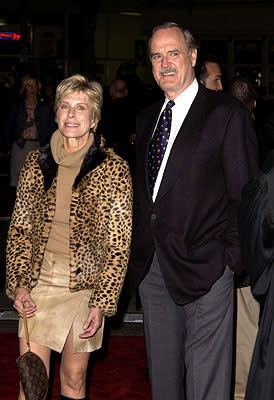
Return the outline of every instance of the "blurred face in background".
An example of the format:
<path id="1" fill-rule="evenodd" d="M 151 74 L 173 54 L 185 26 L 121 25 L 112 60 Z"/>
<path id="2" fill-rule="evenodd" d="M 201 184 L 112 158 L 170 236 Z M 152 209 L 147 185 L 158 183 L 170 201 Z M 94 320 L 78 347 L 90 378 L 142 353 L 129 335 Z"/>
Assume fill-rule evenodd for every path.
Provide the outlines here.
<path id="1" fill-rule="evenodd" d="M 38 97 L 38 85 L 36 79 L 30 79 L 26 82 L 25 87 L 25 97 Z"/>
<path id="2" fill-rule="evenodd" d="M 221 82 L 222 74 L 221 69 L 218 63 L 211 62 L 207 62 L 206 64 L 206 68 L 208 75 L 202 82 L 205 86 L 207 88 L 212 90 L 219 91 L 223 90 L 222 81 Z"/>
<path id="3" fill-rule="evenodd" d="M 115 80 L 111 85 L 109 91 L 109 93 L 111 97 L 113 100 L 118 99 L 124 98 L 128 95 L 128 91 L 127 86 L 125 81 L 121 80 Z"/>

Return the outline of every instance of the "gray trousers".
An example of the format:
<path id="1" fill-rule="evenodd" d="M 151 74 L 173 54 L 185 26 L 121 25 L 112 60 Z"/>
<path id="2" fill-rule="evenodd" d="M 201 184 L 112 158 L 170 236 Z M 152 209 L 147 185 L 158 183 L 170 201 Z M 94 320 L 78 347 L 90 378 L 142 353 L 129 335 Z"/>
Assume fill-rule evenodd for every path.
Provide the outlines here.
<path id="1" fill-rule="evenodd" d="M 156 254 L 155 255 L 150 269 L 139 288 L 140 297 L 144 314 L 144 322 L 147 356 L 153 400 L 214 400 L 230 400 L 231 384 L 233 324 L 233 304 L 234 300 L 233 287 L 233 275 L 230 270 L 226 269 L 223 275 L 215 283 L 207 294 L 189 304 L 183 306 L 174 304 L 166 288 L 160 269 Z"/>

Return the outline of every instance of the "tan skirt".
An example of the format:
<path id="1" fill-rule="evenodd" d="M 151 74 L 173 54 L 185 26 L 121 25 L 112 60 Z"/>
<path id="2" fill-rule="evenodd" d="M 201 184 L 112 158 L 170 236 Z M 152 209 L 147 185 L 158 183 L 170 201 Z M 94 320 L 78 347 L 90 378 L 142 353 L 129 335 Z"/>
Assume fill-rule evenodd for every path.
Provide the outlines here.
<path id="1" fill-rule="evenodd" d="M 46 251 L 45 253 L 38 283 L 32 291 L 31 296 L 37 307 L 37 310 L 34 317 L 28 319 L 28 325 L 30 341 L 47 347 L 60 353 L 63 349 L 66 340 L 71 327 L 73 326 L 73 353 L 90 352 L 99 349 L 102 345 L 103 331 L 104 323 L 93 337 L 86 339 L 79 338 L 79 334 L 83 333 L 83 325 L 87 318 L 89 311 L 88 305 L 91 292 L 90 290 L 84 290 L 73 293 L 69 291 L 69 258 L 63 255 L 59 255 Z M 19 322 L 18 337 L 25 337 L 21 318 Z"/>

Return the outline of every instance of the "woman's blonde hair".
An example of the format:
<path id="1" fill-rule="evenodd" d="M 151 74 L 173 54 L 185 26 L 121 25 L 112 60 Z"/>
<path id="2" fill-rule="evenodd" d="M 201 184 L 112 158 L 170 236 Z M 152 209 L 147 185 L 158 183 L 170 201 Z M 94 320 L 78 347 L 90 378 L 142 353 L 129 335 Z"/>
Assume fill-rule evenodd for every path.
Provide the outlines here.
<path id="1" fill-rule="evenodd" d="M 90 81 L 82 75 L 78 74 L 72 76 L 65 79 L 57 86 L 55 100 L 55 112 L 57 111 L 60 105 L 62 98 L 72 93 L 76 93 L 80 92 L 86 94 L 90 102 L 92 120 L 96 129 L 97 125 L 101 118 L 101 110 L 103 99 L 103 91 L 102 87 L 98 82 L 94 81 Z"/>
<path id="2" fill-rule="evenodd" d="M 36 76 L 29 74 L 25 74 L 21 79 L 21 85 L 19 94 L 22 98 L 23 97 L 25 96 L 25 92 L 26 88 L 27 85 L 30 80 L 35 80 L 37 85 L 37 96 L 39 99 L 40 95 L 42 86 L 40 81 Z"/>

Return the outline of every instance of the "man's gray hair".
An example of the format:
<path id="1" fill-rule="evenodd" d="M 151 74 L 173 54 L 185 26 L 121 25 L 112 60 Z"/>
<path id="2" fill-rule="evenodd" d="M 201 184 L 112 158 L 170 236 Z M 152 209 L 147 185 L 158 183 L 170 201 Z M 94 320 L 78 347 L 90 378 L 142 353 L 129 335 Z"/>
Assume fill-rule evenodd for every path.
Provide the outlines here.
<path id="1" fill-rule="evenodd" d="M 149 40 L 148 45 L 148 49 L 149 57 L 150 59 L 150 51 L 152 38 L 153 34 L 159 30 L 166 29 L 175 28 L 179 29 L 182 33 L 184 37 L 188 50 L 189 54 L 191 54 L 194 49 L 198 49 L 198 45 L 196 41 L 191 32 L 187 29 L 183 29 L 181 26 L 174 22 L 166 22 L 162 24 L 157 26 L 152 30 L 152 34 Z"/>

